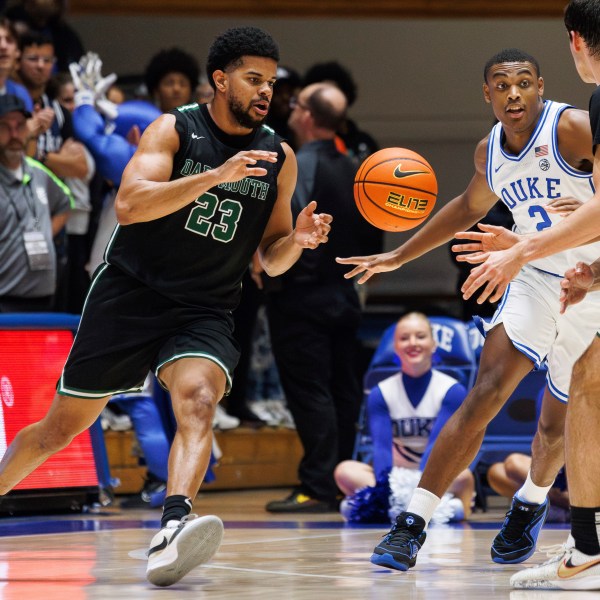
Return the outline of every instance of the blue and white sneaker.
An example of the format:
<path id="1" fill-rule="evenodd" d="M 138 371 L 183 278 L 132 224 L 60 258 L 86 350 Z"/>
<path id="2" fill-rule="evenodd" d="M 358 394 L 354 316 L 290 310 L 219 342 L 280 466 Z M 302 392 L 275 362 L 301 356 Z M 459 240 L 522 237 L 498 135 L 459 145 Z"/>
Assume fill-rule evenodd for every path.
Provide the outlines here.
<path id="1" fill-rule="evenodd" d="M 149 582 L 157 586 L 164 587 L 174 584 L 194 568 L 209 561 L 219 548 L 223 535 L 223 523 L 218 517 L 211 515 L 199 517 L 192 514 L 185 517 L 180 521 L 172 520 L 153 537 L 148 553 L 148 562 L 146 575 Z"/>
<path id="2" fill-rule="evenodd" d="M 546 519 L 549 509 L 549 502 L 547 498 L 543 504 L 530 504 L 513 497 L 512 505 L 506 515 L 502 528 L 492 542 L 491 553 L 492 560 L 497 563 L 506 564 L 520 563 L 526 560 L 535 552 L 537 539 Z"/>
<path id="3" fill-rule="evenodd" d="M 398 570 L 405 571 L 415 566 L 417 554 L 426 539 L 425 522 L 423 518 L 413 513 L 403 512 L 396 517 L 396 521 L 389 533 L 385 535 L 382 541 L 376 546 L 370 559 L 373 564 Z"/>

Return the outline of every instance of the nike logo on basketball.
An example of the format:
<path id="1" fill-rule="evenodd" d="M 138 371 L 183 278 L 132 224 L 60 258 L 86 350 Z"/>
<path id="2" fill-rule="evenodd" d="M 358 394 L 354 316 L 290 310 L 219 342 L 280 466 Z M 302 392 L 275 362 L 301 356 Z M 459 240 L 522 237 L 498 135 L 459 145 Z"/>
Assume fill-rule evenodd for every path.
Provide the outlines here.
<path id="1" fill-rule="evenodd" d="M 192 132 L 191 134 L 191 138 L 194 139 L 205 139 L 205 136 L 199 136 L 196 134 Z"/>
<path id="2" fill-rule="evenodd" d="M 495 174 L 496 173 L 503 167 L 505 163 L 502 163 L 501 165 L 494 169 Z"/>
<path id="3" fill-rule="evenodd" d="M 429 172 L 427 171 L 420 171 L 416 170 L 410 171 L 402 171 L 401 168 L 401 163 L 399 163 L 395 169 L 393 175 L 397 178 L 402 178 L 414 175 L 422 174 L 426 174 Z"/>
<path id="4" fill-rule="evenodd" d="M 566 579 L 577 575 L 594 566 L 600 564 L 600 559 L 592 560 L 594 561 L 587 562 L 581 565 L 573 565 L 571 561 L 571 556 L 566 560 L 562 561 L 558 568 L 557 575 L 561 578 Z"/>

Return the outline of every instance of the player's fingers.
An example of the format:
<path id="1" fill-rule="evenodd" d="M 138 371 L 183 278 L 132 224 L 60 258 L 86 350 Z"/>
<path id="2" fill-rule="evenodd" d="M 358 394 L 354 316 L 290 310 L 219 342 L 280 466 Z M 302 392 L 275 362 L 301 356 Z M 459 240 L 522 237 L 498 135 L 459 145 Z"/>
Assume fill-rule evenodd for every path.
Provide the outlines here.
<path id="1" fill-rule="evenodd" d="M 486 273 L 483 267 L 475 267 L 471 272 L 461 287 L 461 291 L 464 299 L 469 299 L 477 289 L 479 289 L 483 284 L 487 282 L 489 278 Z"/>
<path id="2" fill-rule="evenodd" d="M 459 244 L 454 244 L 451 248 L 453 252 L 465 252 L 470 251 L 468 252 L 481 251 L 482 249 L 482 244 L 474 242 L 475 243 Z"/>
<path id="3" fill-rule="evenodd" d="M 466 239 L 476 241 L 481 241 L 484 239 L 485 233 L 474 231 L 461 231 L 455 233 L 454 236 L 455 239 Z"/>
<path id="4" fill-rule="evenodd" d="M 484 232 L 491 232 L 496 233 L 501 231 L 504 230 L 504 227 L 483 223 L 478 223 L 477 225 L 480 230 Z"/>
<path id="5" fill-rule="evenodd" d="M 363 257 L 356 256 L 352 257 L 336 257 L 336 262 L 340 264 L 351 264 L 360 265 L 367 261 L 371 259 L 371 257 L 369 257 L 361 256 Z"/>
<path id="6" fill-rule="evenodd" d="M 349 279 L 361 274 L 362 273 L 367 269 L 363 266 L 361 264 L 350 271 L 344 274 L 344 278 Z"/>
<path id="7" fill-rule="evenodd" d="M 247 173 L 248 175 L 259 176 L 264 176 L 267 174 L 267 170 L 265 168 L 259 167 L 248 167 L 247 169 Z"/>
<path id="8" fill-rule="evenodd" d="M 358 284 L 362 284 L 369 280 L 372 277 L 373 273 L 374 272 L 366 271 L 362 277 L 358 280 Z"/>
<path id="9" fill-rule="evenodd" d="M 496 286 L 493 295 L 489 298 L 489 302 L 495 303 L 500 301 L 504 294 L 507 286 L 507 283 L 501 282 L 500 284 Z"/>
<path id="10" fill-rule="evenodd" d="M 456 256 L 456 260 L 459 262 L 466 262 L 470 264 L 479 264 L 485 262 L 489 256 L 489 253 L 485 252 L 478 252 L 480 253 L 475 253 Z"/>

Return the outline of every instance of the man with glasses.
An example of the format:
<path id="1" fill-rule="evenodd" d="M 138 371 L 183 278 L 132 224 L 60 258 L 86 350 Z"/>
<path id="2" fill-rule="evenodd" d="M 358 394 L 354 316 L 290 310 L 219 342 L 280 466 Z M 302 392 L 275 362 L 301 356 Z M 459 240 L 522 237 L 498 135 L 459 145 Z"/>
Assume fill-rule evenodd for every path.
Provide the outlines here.
<path id="1" fill-rule="evenodd" d="M 17 74 L 33 99 L 34 107 L 34 117 L 44 125 L 37 131 L 36 148 L 28 147 L 28 152 L 69 185 L 86 186 L 94 169 L 93 161 L 81 142 L 75 140 L 71 114 L 55 99 L 50 99 L 45 91 L 52 76 L 53 67 L 56 61 L 53 42 L 49 36 L 39 33 L 25 33 L 20 38 L 19 45 L 21 52 L 18 63 Z M 67 274 L 69 269 L 69 257 L 67 243 L 66 230 L 62 230 L 55 237 L 54 243 L 57 251 L 58 281 L 54 310 L 67 311 L 70 305 Z"/>

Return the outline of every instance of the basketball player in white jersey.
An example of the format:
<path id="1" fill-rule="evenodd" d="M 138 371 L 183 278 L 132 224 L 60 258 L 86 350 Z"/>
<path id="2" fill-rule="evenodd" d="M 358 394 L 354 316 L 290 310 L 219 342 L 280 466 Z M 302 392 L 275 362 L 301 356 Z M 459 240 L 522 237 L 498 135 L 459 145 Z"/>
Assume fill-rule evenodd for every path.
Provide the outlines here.
<path id="1" fill-rule="evenodd" d="M 590 295 L 569 314 L 560 315 L 560 281 L 566 269 L 577 262 L 600 256 L 600 245 L 594 244 L 549 257 L 523 268 L 504 297 L 489 326 L 475 386 L 438 436 L 419 484 L 406 510 L 375 550 L 371 559 L 375 564 L 406 570 L 416 564 L 416 554 L 427 536 L 424 531 L 440 499 L 452 481 L 476 456 L 487 426 L 521 380 L 534 367 L 547 359 L 548 377 L 541 416 L 532 449 L 533 460 L 529 477 L 514 498 L 501 530 L 492 543 L 491 556 L 496 563 L 514 563 L 526 560 L 535 550 L 536 540 L 548 511 L 547 494 L 563 461 L 563 436 L 565 409 L 572 366 L 593 338 L 600 324 L 600 299 Z M 475 172 L 466 190 L 441 209 L 421 230 L 396 250 L 378 255 L 337 259 L 342 263 L 356 265 L 346 276 L 360 276 L 359 283 L 365 283 L 374 273 L 393 270 L 450 240 L 457 231 L 466 230 L 483 218 L 499 198 L 511 209 L 518 232 L 531 233 L 551 227 L 565 217 L 552 211 L 568 210 L 561 198 L 573 197 L 584 201 L 592 197 L 592 138 L 587 112 L 543 99 L 544 84 L 536 58 L 514 48 L 499 53 L 486 63 L 483 89 L 485 101 L 490 103 L 499 122 L 475 148 Z"/>
<path id="2" fill-rule="evenodd" d="M 334 475 L 338 487 L 349 497 L 365 487 L 373 487 L 383 474 L 387 474 L 393 466 L 409 469 L 419 469 L 427 457 L 437 435 L 445 423 L 461 404 L 467 393 L 465 387 L 452 377 L 433 368 L 432 361 L 436 346 L 431 324 L 424 313 L 411 312 L 399 318 L 394 331 L 394 350 L 400 361 L 399 372 L 379 382 L 371 391 L 367 399 L 367 412 L 369 420 L 369 429 L 373 443 L 373 465 L 354 460 L 346 460 L 337 465 Z M 473 473 L 466 468 L 454 481 L 448 491 L 459 500 L 457 514 L 463 515 L 455 520 L 470 516 L 474 485 Z"/>

